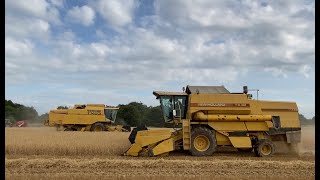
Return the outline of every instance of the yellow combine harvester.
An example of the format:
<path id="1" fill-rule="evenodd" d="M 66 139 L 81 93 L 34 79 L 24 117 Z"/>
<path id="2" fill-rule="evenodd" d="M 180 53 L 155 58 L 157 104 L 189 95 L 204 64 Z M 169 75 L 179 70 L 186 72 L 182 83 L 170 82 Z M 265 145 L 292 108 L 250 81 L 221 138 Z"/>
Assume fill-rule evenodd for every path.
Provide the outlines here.
<path id="1" fill-rule="evenodd" d="M 49 113 L 49 120 L 46 120 L 44 124 L 51 127 L 56 127 L 57 130 L 64 129 L 64 131 L 115 131 L 130 132 L 131 130 L 130 126 L 121 126 L 123 125 L 112 126 L 116 119 L 117 112 L 119 108 L 106 106 L 103 104 L 89 104 L 85 105 L 76 105 L 71 109 L 63 109 L 51 110 Z"/>
<path id="2" fill-rule="evenodd" d="M 273 155 L 275 148 L 274 141 L 284 141 L 289 147 L 295 145 L 300 142 L 301 136 L 301 130 L 297 106 L 295 102 L 288 102 L 257 100 L 252 99 L 252 95 L 248 94 L 248 90 L 245 85 L 243 93 L 231 93 L 223 86 L 187 86 L 185 92 L 170 92 L 154 91 L 153 93 L 160 102 L 165 121 L 177 124 L 182 124 L 182 128 L 176 129 L 173 132 L 165 129 L 161 130 L 149 130 L 145 127 L 138 127 L 133 130 L 129 137 L 132 146 L 123 154 L 130 156 L 155 156 L 179 149 L 189 150 L 192 155 L 197 156 L 210 156 L 216 151 L 218 146 L 231 146 L 241 151 L 254 151 L 256 155 L 260 157 Z"/>

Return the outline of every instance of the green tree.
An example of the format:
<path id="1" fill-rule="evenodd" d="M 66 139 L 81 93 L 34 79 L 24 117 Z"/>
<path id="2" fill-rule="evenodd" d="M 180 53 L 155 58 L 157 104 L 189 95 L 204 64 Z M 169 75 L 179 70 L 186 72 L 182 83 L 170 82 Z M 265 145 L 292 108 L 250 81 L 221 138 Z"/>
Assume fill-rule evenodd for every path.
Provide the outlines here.
<path id="1" fill-rule="evenodd" d="M 135 102 L 131 102 L 130 104 L 124 105 L 122 104 L 118 106 L 119 108 L 119 110 L 117 116 L 116 122 L 123 122 L 131 126 L 137 126 L 145 123 L 145 119 L 148 109 L 148 107 L 142 103 Z"/>
<path id="2" fill-rule="evenodd" d="M 27 107 L 23 106 L 18 108 L 17 107 L 18 114 L 17 112 L 16 119 L 17 120 L 33 120 L 37 118 L 38 116 L 38 114 L 36 110 L 32 107 Z"/>
<path id="3" fill-rule="evenodd" d="M 15 107 L 14 106 L 6 105 L 5 106 L 5 118 L 8 119 L 15 120 L 15 117 L 17 112 Z"/>
<path id="4" fill-rule="evenodd" d="M 38 114 L 34 107 L 30 107 L 26 106 L 16 103 L 14 103 L 10 100 L 5 100 L 5 118 L 8 119 L 12 120 L 13 122 L 17 120 L 33 120 L 37 118 L 38 116 Z"/>
<path id="5" fill-rule="evenodd" d="M 163 127 L 165 124 L 165 122 L 163 118 L 162 111 L 160 107 L 161 106 L 158 106 L 154 107 L 149 107 L 145 120 L 146 125 L 148 126 Z"/>

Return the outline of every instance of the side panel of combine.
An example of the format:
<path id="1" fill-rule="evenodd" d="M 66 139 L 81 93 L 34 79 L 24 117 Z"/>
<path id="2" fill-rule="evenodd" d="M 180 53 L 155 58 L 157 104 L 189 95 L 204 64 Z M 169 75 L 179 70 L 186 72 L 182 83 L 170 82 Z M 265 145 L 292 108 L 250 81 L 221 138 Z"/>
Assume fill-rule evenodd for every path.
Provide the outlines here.
<path id="1" fill-rule="evenodd" d="M 105 121 L 103 115 L 96 115 L 80 114 L 83 113 L 78 111 L 85 111 L 83 110 L 79 110 L 77 111 L 70 112 L 73 114 L 67 114 L 69 115 L 65 118 L 64 119 L 63 123 L 66 124 L 81 124 L 86 125 L 93 124 L 93 123 L 101 121 L 101 122 Z"/>
<path id="2" fill-rule="evenodd" d="M 249 101 L 248 100 L 246 95 L 242 94 L 189 94 L 189 99 L 188 114 L 191 116 L 196 112 L 201 111 L 208 111 L 207 114 L 219 114 L 240 115 L 246 115 L 251 114 L 252 108 Z M 194 117 L 189 117 L 191 119 Z"/>
<path id="3" fill-rule="evenodd" d="M 298 113 L 298 108 L 296 103 L 292 102 L 287 102 L 265 101 L 261 101 L 261 106 L 263 115 L 264 114 L 269 114 L 280 117 L 281 128 L 276 130 L 276 129 L 271 128 L 270 130 L 270 134 L 274 137 L 275 140 L 281 140 L 284 138 L 280 138 L 284 136 L 287 142 L 287 143 L 294 144 L 299 143 L 301 140 L 301 126 Z"/>
<path id="4" fill-rule="evenodd" d="M 96 108 L 92 109 L 71 109 L 60 111 L 62 110 L 54 110 L 49 113 L 49 115 L 50 123 L 63 124 L 79 124 L 86 125 L 93 124 L 93 123 L 101 121 L 101 122 L 105 121 L 105 117 L 103 111 L 103 110 Z"/>
<path id="5" fill-rule="evenodd" d="M 191 132 L 200 126 L 215 132 L 214 140 L 216 141 L 216 145 L 230 145 L 238 149 L 249 149 L 254 148 L 257 155 L 262 156 L 268 155 L 274 153 L 274 147 L 271 140 L 278 139 L 283 140 L 283 138 L 276 138 L 280 135 L 286 137 L 286 142 L 291 143 L 300 142 L 300 124 L 299 122 L 296 103 L 287 102 L 265 101 L 260 101 L 248 99 L 246 94 L 190 94 L 189 97 L 188 117 L 192 119 L 190 122 Z M 185 141 L 183 146 L 185 150 L 192 149 L 194 141 Z M 265 146 L 271 150 L 264 152 L 260 149 Z M 184 125 L 182 129 L 187 129 Z"/>
<path id="6" fill-rule="evenodd" d="M 281 124 L 282 128 L 300 128 L 300 123 L 299 119 L 298 110 L 296 103 L 290 102 L 278 102 L 264 101 L 260 101 L 261 105 L 262 113 L 265 114 L 269 114 L 279 116 L 281 117 Z"/>

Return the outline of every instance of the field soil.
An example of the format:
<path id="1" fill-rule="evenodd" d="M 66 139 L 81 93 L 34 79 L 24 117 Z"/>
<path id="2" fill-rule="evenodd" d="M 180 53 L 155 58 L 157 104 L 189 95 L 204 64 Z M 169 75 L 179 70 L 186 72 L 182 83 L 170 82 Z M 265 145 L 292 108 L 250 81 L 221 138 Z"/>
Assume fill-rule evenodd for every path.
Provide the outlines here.
<path id="1" fill-rule="evenodd" d="M 126 157 L 121 155 L 131 146 L 128 140 L 129 132 L 58 132 L 54 128 L 40 127 L 18 128 L 6 128 L 5 133 L 5 150 L 6 154 L 5 163 L 5 171 L 6 179 L 149 179 L 250 179 L 315 179 L 315 158 L 314 153 L 315 143 L 314 139 L 315 135 L 314 126 L 306 126 L 302 128 L 302 141 L 299 145 L 299 154 L 291 154 L 284 148 L 280 144 L 276 145 L 277 151 L 272 157 L 262 158 L 255 157 L 254 153 L 238 152 L 232 148 L 219 148 L 217 152 L 212 156 L 208 157 L 196 157 L 192 156 L 186 151 L 179 151 L 171 152 L 169 156 L 149 157 Z"/>

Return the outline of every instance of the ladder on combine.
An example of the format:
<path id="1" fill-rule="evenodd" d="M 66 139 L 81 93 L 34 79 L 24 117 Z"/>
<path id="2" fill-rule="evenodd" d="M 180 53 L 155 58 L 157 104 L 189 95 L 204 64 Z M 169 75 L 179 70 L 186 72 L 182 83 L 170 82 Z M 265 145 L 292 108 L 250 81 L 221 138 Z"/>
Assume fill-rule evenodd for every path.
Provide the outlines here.
<path id="1" fill-rule="evenodd" d="M 191 137 L 191 130 L 190 121 L 189 119 L 185 119 L 183 120 L 182 121 L 183 137 L 183 148 L 184 150 L 188 150 L 190 149 Z"/>

